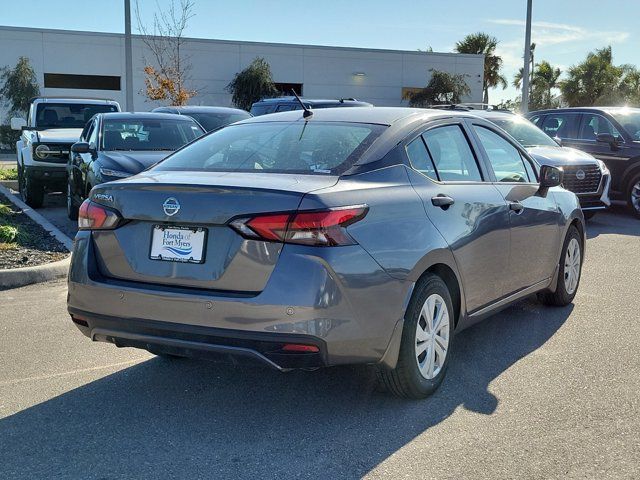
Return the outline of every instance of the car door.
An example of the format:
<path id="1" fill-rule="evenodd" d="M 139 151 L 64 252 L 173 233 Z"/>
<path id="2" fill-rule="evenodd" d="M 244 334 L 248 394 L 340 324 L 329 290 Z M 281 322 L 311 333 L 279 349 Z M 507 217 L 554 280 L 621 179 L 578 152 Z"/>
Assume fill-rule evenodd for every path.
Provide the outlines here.
<path id="1" fill-rule="evenodd" d="M 413 170 L 409 170 L 412 185 L 421 198 L 428 217 L 449 244 L 462 279 L 466 301 L 467 311 L 471 313 L 497 300 L 504 295 L 506 277 L 504 273 L 508 268 L 510 243 L 508 206 L 500 193 L 490 182 L 485 181 L 486 174 L 475 155 L 462 122 L 448 120 L 421 132 L 407 143 L 406 150 Z"/>
<path id="2" fill-rule="evenodd" d="M 86 141 L 89 143 L 90 148 L 88 153 L 81 154 L 81 162 L 79 166 L 80 174 L 80 180 L 77 191 L 82 198 L 85 198 L 91 187 L 88 175 L 90 171 L 92 162 L 94 161 L 97 155 L 98 143 L 98 136 L 100 125 L 98 117 L 93 120 L 93 125 Z"/>
<path id="3" fill-rule="evenodd" d="M 611 121 L 601 114 L 596 112 L 582 113 L 577 138 L 573 143 L 576 148 L 588 152 L 605 163 L 611 172 L 614 183 L 613 188 L 620 191 L 620 187 L 617 183 L 623 178 L 625 170 L 628 164 L 626 162 L 630 157 L 630 149 L 626 144 L 623 134 L 619 130 Z M 614 136 L 615 143 L 598 142 L 596 139 L 598 134 L 608 134 Z"/>
<path id="4" fill-rule="evenodd" d="M 515 292 L 548 280 L 553 274 L 557 262 L 556 253 L 559 247 L 560 229 L 558 222 L 558 209 L 553 195 L 540 196 L 538 182 L 534 164 L 522 149 L 496 129 L 487 125 L 472 122 L 472 127 L 487 163 L 491 166 L 494 184 L 501 193 L 508 205 L 511 233 L 507 294 Z"/>
<path id="5" fill-rule="evenodd" d="M 82 197 L 84 194 L 84 176 L 83 162 L 84 164 L 83 154 L 75 153 L 71 153 L 71 168 L 69 174 L 69 182 L 72 187 L 73 191 L 72 193 L 76 196 Z M 88 142 L 95 128 L 95 119 L 89 121 L 85 127 L 79 139 L 79 142 Z"/>

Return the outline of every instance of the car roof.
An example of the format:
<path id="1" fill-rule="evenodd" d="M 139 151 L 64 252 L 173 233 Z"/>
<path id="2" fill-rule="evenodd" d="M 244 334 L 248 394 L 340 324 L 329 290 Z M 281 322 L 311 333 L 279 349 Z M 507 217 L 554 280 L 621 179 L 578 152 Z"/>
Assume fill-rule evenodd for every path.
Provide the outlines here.
<path id="1" fill-rule="evenodd" d="M 507 120 L 522 119 L 523 117 L 519 115 L 513 113 L 500 111 L 484 110 L 471 110 L 468 112 L 474 116 L 484 118 L 490 120 Z"/>
<path id="2" fill-rule="evenodd" d="M 552 113 L 593 111 L 598 112 L 617 112 L 625 110 L 629 110 L 640 111 L 640 108 L 635 107 L 617 106 L 586 106 L 584 107 L 569 107 L 553 109 L 549 109 L 533 111 L 529 113 L 530 115 L 537 114 L 545 114 Z"/>
<path id="3" fill-rule="evenodd" d="M 158 107 L 152 110 L 152 112 L 173 112 L 182 114 L 197 113 L 221 113 L 230 114 L 234 113 L 239 114 L 245 114 L 249 115 L 249 113 L 242 109 L 218 106 L 165 106 L 161 107 Z"/>
<path id="4" fill-rule="evenodd" d="M 163 119 L 173 118 L 177 120 L 194 122 L 194 120 L 190 117 L 177 114 L 153 112 L 108 112 L 99 114 L 105 119 L 124 120 L 151 119 L 165 120 Z"/>
<path id="5" fill-rule="evenodd" d="M 352 98 L 336 99 L 312 99 L 303 97 L 299 97 L 302 101 L 310 105 L 331 103 L 342 104 L 346 103 L 353 104 L 372 105 L 372 104 Z M 296 97 L 292 96 L 285 97 L 280 97 L 263 99 L 256 102 L 252 105 L 268 104 L 291 103 L 297 102 Z"/>
<path id="6" fill-rule="evenodd" d="M 344 108 L 338 108 L 313 109 L 313 115 L 305 118 L 303 110 L 297 110 L 270 114 L 254 117 L 237 122 L 237 124 L 276 122 L 291 122 L 299 120 L 330 122 L 345 122 L 377 124 L 390 126 L 394 124 L 412 120 L 419 117 L 423 119 L 457 117 L 474 118 L 469 112 L 451 111 L 447 110 L 399 107 Z"/>

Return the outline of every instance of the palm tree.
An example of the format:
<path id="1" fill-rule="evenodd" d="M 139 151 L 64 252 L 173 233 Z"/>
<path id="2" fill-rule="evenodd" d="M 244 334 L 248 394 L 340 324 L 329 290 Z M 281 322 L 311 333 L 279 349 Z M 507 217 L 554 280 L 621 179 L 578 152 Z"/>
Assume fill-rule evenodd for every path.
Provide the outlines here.
<path id="1" fill-rule="evenodd" d="M 483 102 L 488 104 L 488 92 L 489 88 L 494 88 L 500 85 L 503 89 L 507 87 L 507 81 L 500 73 L 503 61 L 501 57 L 495 54 L 498 43 L 498 39 L 482 32 L 467 35 L 462 41 L 456 43 L 455 51 L 459 53 L 472 54 L 481 54 L 485 55 L 484 62 L 483 95 Z"/>

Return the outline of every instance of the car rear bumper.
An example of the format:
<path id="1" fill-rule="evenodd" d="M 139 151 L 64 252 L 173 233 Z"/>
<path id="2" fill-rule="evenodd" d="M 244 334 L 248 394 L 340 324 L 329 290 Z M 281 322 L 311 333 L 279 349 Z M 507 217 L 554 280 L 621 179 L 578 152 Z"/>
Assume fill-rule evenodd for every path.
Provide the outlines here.
<path id="1" fill-rule="evenodd" d="M 172 353 L 185 356 L 250 358 L 280 369 L 323 366 L 354 363 L 375 363 L 382 359 L 403 316 L 414 284 L 392 278 L 359 246 L 320 248 L 286 245 L 264 290 L 252 296 L 203 289 L 170 287 L 118 280 L 104 277 L 98 271 L 90 232 L 80 231 L 76 237 L 69 275 L 68 310 L 83 333 L 93 340 L 108 341 L 117 345 L 144 348 L 157 353 Z M 285 342 L 318 346 L 318 352 L 313 355 L 282 354 L 279 349 Z"/>

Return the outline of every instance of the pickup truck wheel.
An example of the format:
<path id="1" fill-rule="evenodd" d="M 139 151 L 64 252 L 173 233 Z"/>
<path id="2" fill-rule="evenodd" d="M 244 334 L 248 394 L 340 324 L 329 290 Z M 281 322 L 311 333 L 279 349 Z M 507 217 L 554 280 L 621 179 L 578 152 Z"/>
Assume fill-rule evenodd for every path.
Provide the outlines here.
<path id="1" fill-rule="evenodd" d="M 67 183 L 67 190 L 66 199 L 67 213 L 69 220 L 77 220 L 79 213 L 79 207 L 76 203 L 73 198 L 73 194 L 72 189 L 70 183 Z"/>
<path id="2" fill-rule="evenodd" d="M 627 194 L 627 202 L 630 210 L 636 217 L 640 219 L 640 174 L 638 174 L 630 181 Z"/>
<path id="3" fill-rule="evenodd" d="M 454 321 L 451 297 L 448 288 L 441 278 L 429 273 L 417 285 L 406 313 L 397 365 L 393 370 L 382 366 L 377 370 L 382 384 L 393 394 L 400 397 L 418 399 L 425 398 L 436 390 L 444 378 L 451 355 L 451 348 L 453 337 Z"/>
<path id="4" fill-rule="evenodd" d="M 26 204 L 33 208 L 38 208 L 42 207 L 44 199 L 44 186 L 36 181 L 30 180 L 23 170 L 21 177 L 21 180 L 19 188 L 22 197 Z"/>
<path id="5" fill-rule="evenodd" d="M 555 292 L 542 292 L 537 295 L 540 302 L 546 305 L 559 306 L 565 306 L 571 303 L 576 295 L 579 284 L 583 257 L 582 246 L 582 238 L 579 232 L 575 226 L 571 226 L 568 231 L 565 240 L 562 251 L 557 282 Z"/>

